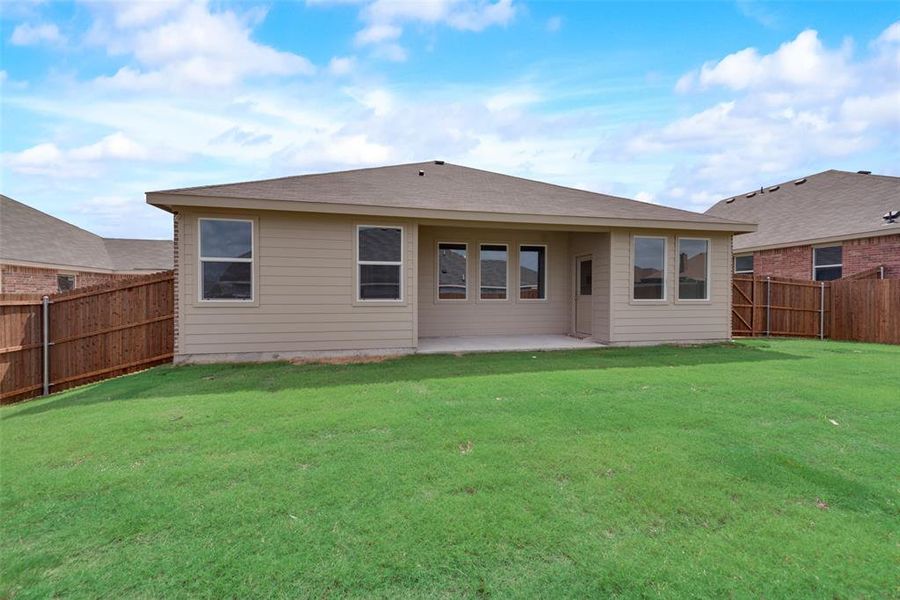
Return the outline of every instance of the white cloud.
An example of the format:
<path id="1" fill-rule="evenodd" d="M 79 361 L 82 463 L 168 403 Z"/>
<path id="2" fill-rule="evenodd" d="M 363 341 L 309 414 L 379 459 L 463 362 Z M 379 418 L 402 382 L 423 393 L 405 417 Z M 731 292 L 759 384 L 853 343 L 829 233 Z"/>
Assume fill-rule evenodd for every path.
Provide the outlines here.
<path id="1" fill-rule="evenodd" d="M 35 45 L 41 43 L 58 44 L 62 44 L 66 42 L 66 38 L 60 32 L 56 24 L 48 23 L 41 23 L 34 25 L 28 23 L 24 23 L 16 26 L 10 38 L 10 42 L 14 45 L 23 46 Z"/>
<path id="2" fill-rule="evenodd" d="M 391 60 L 405 60 L 407 52 L 398 43 L 404 32 L 403 26 L 409 24 L 431 26 L 443 25 L 459 31 L 479 32 L 493 26 L 506 26 L 515 16 L 517 9 L 512 0 L 366 0 L 361 2 L 360 17 L 366 25 L 355 36 L 356 44 L 362 46 L 375 46 L 377 56 Z M 348 4 L 347 0 L 317 0 L 311 4 Z"/>
<path id="3" fill-rule="evenodd" d="M 850 65 L 850 46 L 846 45 L 836 50 L 830 50 L 824 47 L 815 30 L 807 30 L 800 33 L 794 40 L 784 43 L 773 53 L 762 56 L 756 48 L 747 48 L 729 55 L 718 61 L 707 62 L 699 70 L 687 73 L 677 82 L 676 91 L 683 92 L 720 86 L 733 90 L 788 89 L 843 90 L 854 82 L 854 74 Z"/>
<path id="4" fill-rule="evenodd" d="M 824 47 L 815 31 L 807 30 L 769 54 L 761 54 L 756 48 L 748 48 L 707 63 L 678 80 L 675 91 L 688 93 L 723 87 L 732 97 L 658 127 L 634 132 L 621 142 L 630 160 L 644 160 L 653 156 L 671 156 L 677 163 L 669 178 L 669 197 L 690 207 L 702 209 L 724 196 L 816 170 L 889 145 L 900 135 L 900 80 L 886 73 L 896 73 L 900 62 L 900 23 L 894 23 L 872 41 L 870 56 L 854 59 L 849 41 L 837 48 Z"/>
<path id="5" fill-rule="evenodd" d="M 341 76 L 350 74 L 356 69 L 357 65 L 355 57 L 341 57 L 335 56 L 329 61 L 328 68 L 329 73 L 336 76 Z"/>
<path id="6" fill-rule="evenodd" d="M 548 19 L 545 25 L 545 27 L 548 32 L 555 33 L 561 29 L 563 24 L 563 20 L 561 16 L 553 16 Z"/>
<path id="7" fill-rule="evenodd" d="M 3 154 L 4 161 L 14 171 L 25 174 L 65 178 L 96 177 L 102 172 L 104 163 L 111 161 L 130 161 L 163 160 L 162 155 L 156 155 L 147 148 L 130 139 L 121 132 L 115 132 L 91 144 L 64 150 L 59 148 L 55 143 L 47 142 L 39 144 L 18 152 L 8 152 Z"/>
<path id="8" fill-rule="evenodd" d="M 212 12 L 205 2 L 191 3 L 182 6 L 177 2 L 157 4 L 153 3 L 135 5 L 118 3 L 100 5 L 98 19 L 89 37 L 92 43 L 104 46 L 110 54 L 131 56 L 138 66 L 128 65 L 121 67 L 114 75 L 98 78 L 99 85 L 130 90 L 145 90 L 159 88 L 212 88 L 234 85 L 247 77 L 309 75 L 315 72 L 314 66 L 304 57 L 257 43 L 251 39 L 251 26 L 262 18 L 258 10 L 241 15 L 229 10 Z"/>

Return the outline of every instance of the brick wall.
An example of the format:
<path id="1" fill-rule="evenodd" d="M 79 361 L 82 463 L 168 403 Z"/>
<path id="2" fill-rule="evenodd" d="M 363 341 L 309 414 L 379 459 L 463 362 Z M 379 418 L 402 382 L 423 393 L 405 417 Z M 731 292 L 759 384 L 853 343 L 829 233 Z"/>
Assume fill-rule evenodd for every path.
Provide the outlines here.
<path id="1" fill-rule="evenodd" d="M 759 251 L 754 253 L 754 274 L 762 276 L 774 276 L 808 280 L 812 279 L 812 246 L 795 246 L 791 247 Z"/>
<path id="2" fill-rule="evenodd" d="M 895 235 L 856 239 L 843 242 L 843 266 L 842 273 L 845 277 L 881 265 L 885 265 L 885 278 L 900 278 L 900 234 Z M 754 274 L 762 276 L 774 276 L 808 280 L 812 280 L 812 246 L 807 245 L 754 252 Z"/>
<path id="3" fill-rule="evenodd" d="M 58 289 L 57 274 L 76 274 L 76 288 L 91 286 L 122 278 L 128 276 L 111 273 L 101 273 L 28 267 L 4 264 L 0 266 L 0 277 L 2 277 L 2 293 L 28 293 L 49 294 L 56 293 Z"/>
<path id="4" fill-rule="evenodd" d="M 885 266 L 884 278 L 895 279 L 900 278 L 900 234 L 895 235 L 860 239 L 843 242 L 843 275 L 848 276 L 881 265 Z"/>

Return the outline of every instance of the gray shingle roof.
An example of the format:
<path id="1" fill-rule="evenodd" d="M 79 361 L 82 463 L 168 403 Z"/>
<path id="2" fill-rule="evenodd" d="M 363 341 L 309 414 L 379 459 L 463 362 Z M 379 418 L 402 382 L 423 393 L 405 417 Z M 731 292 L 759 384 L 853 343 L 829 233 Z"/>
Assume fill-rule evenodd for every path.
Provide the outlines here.
<path id="1" fill-rule="evenodd" d="M 418 163 L 218 185 L 148 192 L 148 203 L 160 205 L 176 205 L 173 199 L 157 199 L 156 194 L 189 198 L 193 196 L 245 200 L 250 208 L 253 200 L 269 200 L 347 205 L 347 212 L 352 212 L 351 205 L 503 214 L 622 219 L 637 219 L 718 224 L 733 224 L 730 220 L 708 215 L 520 178 L 446 163 L 423 162 Z"/>
<path id="2" fill-rule="evenodd" d="M 796 184 L 794 180 L 764 188 L 764 193 L 750 192 L 720 201 L 708 210 L 707 214 L 719 217 L 758 223 L 758 231 L 735 236 L 733 246 L 735 250 L 791 245 L 819 240 L 864 235 L 900 233 L 900 225 L 884 225 L 882 216 L 890 210 L 900 210 L 900 178 L 896 177 L 828 170 L 824 172 L 806 177 L 804 183 Z"/>
<path id="3" fill-rule="evenodd" d="M 121 239 L 104 238 L 28 206 L 4 195 L 0 195 L 0 260 L 14 261 L 115 271 L 166 270 L 173 268 L 173 242 L 168 240 Z"/>

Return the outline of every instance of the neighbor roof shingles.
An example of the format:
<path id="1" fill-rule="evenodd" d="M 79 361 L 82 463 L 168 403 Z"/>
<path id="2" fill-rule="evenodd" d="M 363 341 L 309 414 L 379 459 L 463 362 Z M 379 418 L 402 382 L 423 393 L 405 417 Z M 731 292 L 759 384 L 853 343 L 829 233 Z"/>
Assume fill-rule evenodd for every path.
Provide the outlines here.
<path id="1" fill-rule="evenodd" d="M 638 219 L 703 223 L 732 224 L 731 220 L 673 208 L 445 163 L 424 162 L 418 163 L 255 181 L 150 192 L 147 200 L 154 204 L 166 204 L 153 199 L 154 194 L 253 200 L 268 200 L 346 205 L 351 213 L 351 206 L 369 205 L 381 207 L 504 214 L 621 219 Z"/>
<path id="2" fill-rule="evenodd" d="M 168 240 L 120 239 L 104 238 L 0 194 L 0 260 L 13 261 L 115 271 L 166 270 L 173 268 L 173 242 Z"/>
<path id="3" fill-rule="evenodd" d="M 734 196 L 734 201 L 722 200 L 708 210 L 707 214 L 719 217 L 758 223 L 758 231 L 734 236 L 733 247 L 735 251 L 778 246 L 798 245 L 805 242 L 867 234 L 900 234 L 900 225 L 885 225 L 882 216 L 891 210 L 900 210 L 900 178 L 895 177 L 831 170 L 806 177 L 806 181 L 798 185 L 792 180 L 781 184 L 777 191 L 768 191 L 773 185 L 767 186 L 762 194 L 756 191 Z M 755 193 L 752 197 L 745 197 L 748 193 Z"/>

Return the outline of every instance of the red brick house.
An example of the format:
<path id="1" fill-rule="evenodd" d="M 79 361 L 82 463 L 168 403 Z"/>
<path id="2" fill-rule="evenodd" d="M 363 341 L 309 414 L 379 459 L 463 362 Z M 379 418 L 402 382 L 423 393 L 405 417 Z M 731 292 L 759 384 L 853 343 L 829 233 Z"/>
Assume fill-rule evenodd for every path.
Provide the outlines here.
<path id="1" fill-rule="evenodd" d="M 883 278 L 900 278 L 900 218 L 890 220 L 884 216 L 900 209 L 900 178 L 860 172 L 829 171 L 771 186 L 722 200 L 708 210 L 706 214 L 729 219 L 759 223 L 757 232 L 736 235 L 733 240 L 734 272 L 812 280 L 829 280 L 850 276 L 874 267 L 883 267 Z"/>
<path id="2" fill-rule="evenodd" d="M 0 194 L 0 293 L 32 293 L 49 294 L 93 285 L 130 276 L 173 269 L 173 242 L 168 240 L 123 239 L 103 238 Z"/>

